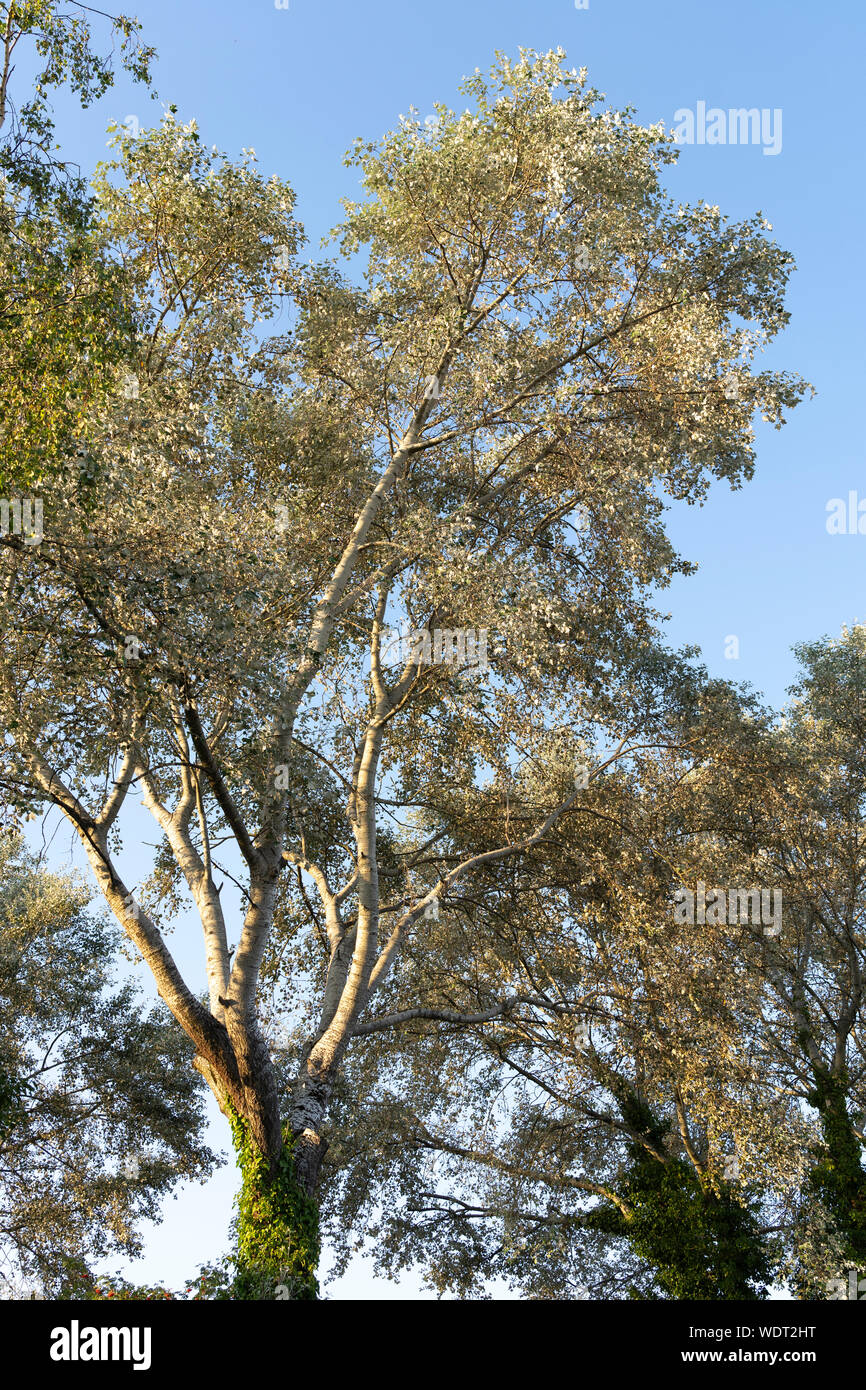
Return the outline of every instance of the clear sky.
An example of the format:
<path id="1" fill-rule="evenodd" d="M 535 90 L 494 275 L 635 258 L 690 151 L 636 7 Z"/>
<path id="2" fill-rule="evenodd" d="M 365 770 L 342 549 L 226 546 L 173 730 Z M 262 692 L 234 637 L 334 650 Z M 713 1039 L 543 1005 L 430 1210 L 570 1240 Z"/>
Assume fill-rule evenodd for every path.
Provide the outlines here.
<path id="1" fill-rule="evenodd" d="M 866 21 L 864 0 L 728 0 L 722 4 L 660 0 L 593 0 L 582 10 L 571 0 L 410 3 L 405 0 L 290 0 L 286 10 L 269 0 L 126 0 L 160 54 L 155 76 L 161 102 L 177 104 L 181 120 L 197 119 L 203 141 L 235 153 L 251 145 L 265 174 L 276 172 L 294 186 L 312 251 L 340 215 L 339 197 L 354 196 L 356 171 L 343 168 L 342 157 L 356 135 L 375 139 L 413 105 L 425 116 L 437 100 L 459 108 L 458 81 L 502 50 L 564 48 L 571 67 L 588 66 L 590 82 L 615 106 L 636 106 L 638 119 L 674 125 L 682 109 L 756 107 L 771 114 L 778 153 L 765 153 L 762 144 L 686 144 L 666 183 L 676 199 L 714 203 L 734 219 L 762 211 L 799 265 L 789 288 L 790 326 L 769 351 L 766 365 L 798 371 L 819 393 L 799 406 L 782 432 L 759 426 L 757 477 L 738 493 L 719 484 L 703 509 L 680 507 L 671 516 L 670 531 L 680 551 L 701 564 L 698 575 L 677 581 L 660 602 L 674 613 L 668 631 L 674 644 L 697 643 L 713 673 L 750 682 L 778 705 L 795 672 L 790 646 L 866 618 L 866 534 L 830 535 L 825 525 L 830 498 L 866 497 L 863 441 L 864 180 L 861 114 Z M 166 1220 L 148 1242 L 148 1257 L 134 1267 L 137 1276 L 177 1283 L 201 1261 L 222 1252 L 234 1178 L 227 1167 L 208 1185 L 167 1203 Z M 64 152 L 88 170 L 106 154 L 105 123 L 135 115 L 143 126 L 157 122 L 161 110 L 137 89 L 122 83 L 89 113 L 60 102 L 58 128 Z M 376 1280 L 362 1264 L 330 1296 L 412 1297 L 418 1285 L 409 1279 L 398 1288 Z M 726 638 L 739 638 L 739 659 L 725 659 Z M 224 1126 L 217 1115 L 213 1143 L 225 1148 Z"/>

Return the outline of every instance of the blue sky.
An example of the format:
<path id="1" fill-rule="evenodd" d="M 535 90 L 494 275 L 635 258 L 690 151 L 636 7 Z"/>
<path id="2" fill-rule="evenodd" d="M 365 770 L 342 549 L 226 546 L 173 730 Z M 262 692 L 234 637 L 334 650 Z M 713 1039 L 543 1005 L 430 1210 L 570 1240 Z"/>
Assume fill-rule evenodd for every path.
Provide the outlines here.
<path id="1" fill-rule="evenodd" d="M 485 3 L 439 0 L 435 5 L 339 0 L 289 0 L 289 9 L 277 9 L 274 0 L 141 0 L 128 3 L 160 54 L 155 76 L 161 102 L 177 104 L 181 120 L 196 118 L 203 140 L 235 154 L 251 145 L 265 174 L 276 172 L 293 185 L 312 251 L 340 215 L 339 197 L 354 195 L 356 174 L 341 162 L 354 137 L 377 138 L 414 104 L 424 117 L 437 101 L 460 107 L 456 86 L 463 75 L 487 66 L 496 50 L 565 48 L 571 66 L 589 68 L 589 79 L 615 106 L 634 105 L 640 120 L 673 125 L 680 109 L 751 107 L 782 112 L 781 150 L 767 155 L 759 144 L 685 146 L 666 183 L 676 199 L 714 203 L 734 219 L 762 210 L 773 225 L 773 235 L 798 261 L 788 298 L 792 324 L 767 353 L 766 365 L 798 371 L 819 393 L 799 406 L 782 432 L 759 426 L 756 479 L 736 493 L 719 484 L 703 508 L 676 508 L 669 529 L 680 551 L 701 565 L 697 576 L 677 580 L 660 602 L 674 613 L 668 632 L 674 644 L 696 643 L 713 673 L 750 682 L 778 705 L 795 672 L 790 646 L 866 618 L 866 535 L 829 535 L 826 526 L 828 500 L 866 494 L 861 408 L 863 397 L 864 208 L 861 101 L 866 12 L 861 0 L 733 0 L 713 5 L 657 0 L 590 0 L 586 10 L 569 0 Z M 201 1261 L 221 1252 L 234 1178 L 227 1168 L 209 1185 L 167 1203 L 166 1222 L 154 1235 L 136 1274 L 177 1283 Z M 65 151 L 88 170 L 106 154 L 105 124 L 135 115 L 142 125 L 155 123 L 161 110 L 133 86 L 122 84 L 86 114 L 61 100 L 57 130 Z M 360 1267 L 331 1296 L 413 1297 L 415 1281 L 393 1288 Z M 728 637 L 739 638 L 739 659 L 724 658 Z M 213 1143 L 225 1147 L 223 1128 L 216 1124 Z"/>

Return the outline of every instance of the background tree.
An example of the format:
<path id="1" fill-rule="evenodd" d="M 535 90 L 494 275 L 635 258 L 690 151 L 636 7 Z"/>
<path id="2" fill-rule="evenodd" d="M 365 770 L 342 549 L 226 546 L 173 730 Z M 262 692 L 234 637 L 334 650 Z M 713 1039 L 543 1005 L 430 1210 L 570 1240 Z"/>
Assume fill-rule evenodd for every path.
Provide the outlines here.
<path id="1" fill-rule="evenodd" d="M 781 891 L 783 907 L 781 926 L 753 936 L 742 932 L 731 939 L 728 968 L 759 984 L 760 994 L 744 1023 L 768 1108 L 795 1106 L 803 1127 L 798 1166 L 779 1217 L 788 1257 L 784 1273 L 802 1297 L 826 1298 L 839 1277 L 846 1289 L 848 1268 L 863 1269 L 864 1168 L 863 959 L 863 631 L 857 627 L 837 640 L 803 644 L 795 649 L 801 665 L 800 677 L 791 689 L 792 701 L 779 718 L 750 731 L 757 741 L 750 759 L 716 759 L 691 778 L 691 791 L 702 830 L 676 853 L 682 883 L 756 884 Z"/>
<path id="2" fill-rule="evenodd" d="M 190 1069 L 191 1047 L 180 1029 L 163 1008 L 144 1009 L 134 985 L 115 983 L 112 966 L 120 933 L 88 910 L 89 894 L 75 880 L 42 871 L 20 844 L 6 838 L 0 845 L 0 1056 L 2 1060 L 2 1108 L 0 1112 L 0 1258 L 4 1280 L 33 1282 L 55 1297 L 73 1270 L 80 1276 L 109 1254 L 134 1255 L 142 1249 L 138 1230 L 143 1219 L 159 1220 L 161 1202 L 181 1178 L 205 1178 L 216 1160 L 203 1141 L 204 1097 L 201 1081 Z"/>
<path id="3" fill-rule="evenodd" d="M 85 480 L 88 473 L 86 456 L 79 452 L 81 421 L 88 402 L 107 388 L 118 362 L 131 361 L 133 336 L 129 309 L 111 260 L 97 253 L 90 228 L 91 198 L 78 166 L 58 149 L 51 102 L 55 90 L 65 86 L 87 108 L 113 85 L 116 66 L 148 86 L 154 51 L 141 43 L 138 23 L 122 15 L 115 18 L 73 0 L 5 0 L 0 5 L 0 369 L 4 384 L 0 413 L 0 491 L 14 497 L 24 488 L 36 490 L 66 461 L 77 459 Z M 109 24 L 113 50 L 103 58 L 93 47 L 92 16 Z M 24 56 L 37 62 L 37 73 L 29 88 L 14 80 L 15 67 Z"/>
<path id="4" fill-rule="evenodd" d="M 709 730 L 643 757 L 624 784 L 610 772 L 585 801 L 593 832 L 569 843 L 570 817 L 532 855 L 544 864 L 490 901 L 455 903 L 422 954 L 407 953 L 398 990 L 411 993 L 423 1007 L 392 1012 L 392 1027 L 410 1036 L 391 1043 L 383 1026 L 380 1067 L 371 1048 L 351 1074 L 350 1103 L 365 1120 L 340 1143 L 329 1201 L 339 1245 L 381 1207 L 382 1267 L 417 1259 L 439 1286 L 471 1288 L 495 1269 L 537 1295 L 590 1288 L 607 1297 L 628 1286 L 621 1250 L 587 1238 L 588 1229 L 623 1235 L 645 1264 L 633 1287 L 677 1297 L 745 1296 L 717 1278 L 719 1261 L 737 1278 L 774 1275 L 808 1299 L 847 1296 L 849 1273 L 860 1275 L 863 1189 L 862 672 L 864 633 L 856 628 L 837 641 L 803 645 L 794 702 L 780 721 L 752 704 L 709 703 Z M 711 906 L 715 886 L 780 892 L 783 908 L 780 928 Z M 670 918 L 673 891 L 706 884 L 707 921 L 677 924 Z M 488 1108 L 502 1090 L 509 1105 L 492 1125 Z"/>
<path id="5" fill-rule="evenodd" d="M 725 840 L 733 853 L 746 857 L 757 875 L 781 885 L 785 905 L 783 931 L 768 941 L 762 963 L 766 994 L 761 1052 L 768 1083 L 785 1089 L 814 1120 L 816 1132 L 805 1156 L 809 1165 L 793 1235 L 800 1253 L 792 1259 L 791 1274 L 802 1297 L 826 1297 L 830 1280 L 841 1277 L 846 1286 L 848 1268 L 866 1269 L 866 1173 L 863 1162 L 866 1073 L 864 1069 L 864 948 L 864 814 L 866 810 L 866 765 L 863 757 L 866 632 L 857 626 L 836 639 L 805 643 L 795 649 L 802 670 L 791 690 L 792 700 L 769 739 L 774 774 L 759 781 L 741 772 L 738 781 L 719 791 L 741 809 Z"/>
<path id="6" fill-rule="evenodd" d="M 756 1062 L 763 991 L 762 924 L 737 921 L 677 922 L 673 894 L 690 871 L 694 844 L 707 861 L 714 824 L 691 784 L 715 764 L 762 776 L 761 711 L 721 684 L 684 670 L 662 690 L 654 740 L 589 779 L 579 801 L 511 873 L 449 898 L 448 910 L 404 956 L 377 1011 L 359 1027 L 371 1043 L 352 1060 L 337 1108 L 333 1180 L 326 1186 L 330 1236 L 345 1259 L 354 1247 L 353 1232 L 375 1224 L 379 1266 L 390 1273 L 414 1261 L 437 1287 L 477 1293 L 494 1273 L 531 1296 L 750 1298 L 764 1296 L 778 1253 L 769 1240 L 785 1195 L 800 1176 L 808 1130 L 791 1098 L 777 1097 Z M 544 762 L 537 749 L 515 776 L 506 812 L 513 817 L 534 798 Z M 489 829 L 481 817 L 467 832 L 484 838 Z M 343 1106 L 360 1120 L 343 1123 Z"/>

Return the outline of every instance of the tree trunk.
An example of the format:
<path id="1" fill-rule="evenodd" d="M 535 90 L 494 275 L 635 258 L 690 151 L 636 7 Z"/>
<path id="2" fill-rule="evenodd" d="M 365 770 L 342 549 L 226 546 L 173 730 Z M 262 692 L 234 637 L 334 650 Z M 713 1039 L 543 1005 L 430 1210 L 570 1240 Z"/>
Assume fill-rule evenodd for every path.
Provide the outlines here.
<path id="1" fill-rule="evenodd" d="M 833 1077 L 826 1068 L 816 1073 L 816 1086 L 809 1100 L 819 1112 L 824 1144 L 810 1175 L 810 1184 L 820 1197 L 844 1245 L 847 1256 L 861 1268 L 866 1262 L 866 1176 L 862 1164 L 862 1147 L 848 1111 L 848 1076 Z"/>
<path id="2" fill-rule="evenodd" d="M 228 1120 L 242 1181 L 234 1224 L 236 1274 L 231 1287 L 231 1297 L 238 1300 L 311 1299 L 318 1298 L 317 1268 L 320 1254 L 319 1217 L 315 1188 L 325 1141 L 310 1150 L 316 1162 L 310 1163 L 307 1136 L 296 1137 L 289 1125 L 280 1125 L 279 1098 L 270 1065 L 258 1070 L 255 1081 L 243 1063 L 238 1067 L 239 1077 L 225 1078 L 199 1057 L 195 1060 Z"/>
<path id="3" fill-rule="evenodd" d="M 269 1160 L 254 1141 L 249 1123 L 234 1113 L 230 1118 L 233 1140 L 242 1176 L 236 1221 L 237 1247 L 234 1298 L 260 1300 L 276 1299 L 313 1300 L 318 1297 L 317 1268 L 320 1256 L 319 1215 L 316 1201 L 299 1180 L 291 1135 L 286 1128 L 280 1153 Z"/>

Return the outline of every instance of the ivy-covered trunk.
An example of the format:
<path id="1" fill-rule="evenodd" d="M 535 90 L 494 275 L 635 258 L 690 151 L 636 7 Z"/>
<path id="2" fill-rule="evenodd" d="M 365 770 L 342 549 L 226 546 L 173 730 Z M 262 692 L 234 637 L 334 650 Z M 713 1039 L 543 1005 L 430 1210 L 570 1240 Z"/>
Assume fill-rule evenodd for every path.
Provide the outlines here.
<path id="1" fill-rule="evenodd" d="M 315 1199 L 305 1191 L 297 1176 L 290 1130 L 284 1127 L 282 1148 L 275 1159 L 269 1160 L 251 1139 L 249 1123 L 234 1113 L 229 1116 L 235 1150 L 242 1177 L 236 1220 L 236 1275 L 233 1292 L 236 1299 L 265 1300 L 269 1299 L 316 1300 L 319 1291 L 316 1273 L 320 1255 L 319 1216 Z"/>
<path id="2" fill-rule="evenodd" d="M 847 1110 L 848 1076 L 834 1077 L 825 1072 L 817 1075 L 815 1088 L 809 1098 L 811 1104 L 818 1110 L 824 1143 L 817 1162 L 810 1175 L 810 1183 L 821 1199 L 843 1244 L 847 1256 L 859 1267 L 866 1267 L 866 1173 L 862 1167 L 861 1144 Z"/>
<path id="3" fill-rule="evenodd" d="M 669 1298 L 680 1300 L 755 1300 L 767 1298 L 766 1283 L 770 1275 L 769 1252 L 755 1212 L 726 1182 L 716 1191 L 686 1159 L 668 1154 L 664 1142 L 670 1127 L 666 1121 L 656 1121 L 647 1107 L 631 1096 L 620 1098 L 620 1107 L 637 1137 L 629 1146 L 629 1163 L 619 1187 L 623 1208 L 605 1204 L 592 1214 L 591 1227 L 628 1239 L 635 1253 L 652 1265 L 658 1284 Z"/>
<path id="4" fill-rule="evenodd" d="M 634 1214 L 624 1227 L 633 1249 L 653 1266 L 659 1284 L 669 1298 L 683 1300 L 753 1300 L 765 1298 L 769 1266 L 768 1255 L 754 1213 L 724 1184 L 720 1193 L 705 1185 L 688 1162 L 675 1156 L 662 1163 L 644 1151 L 635 1155 L 623 1192 Z"/>

